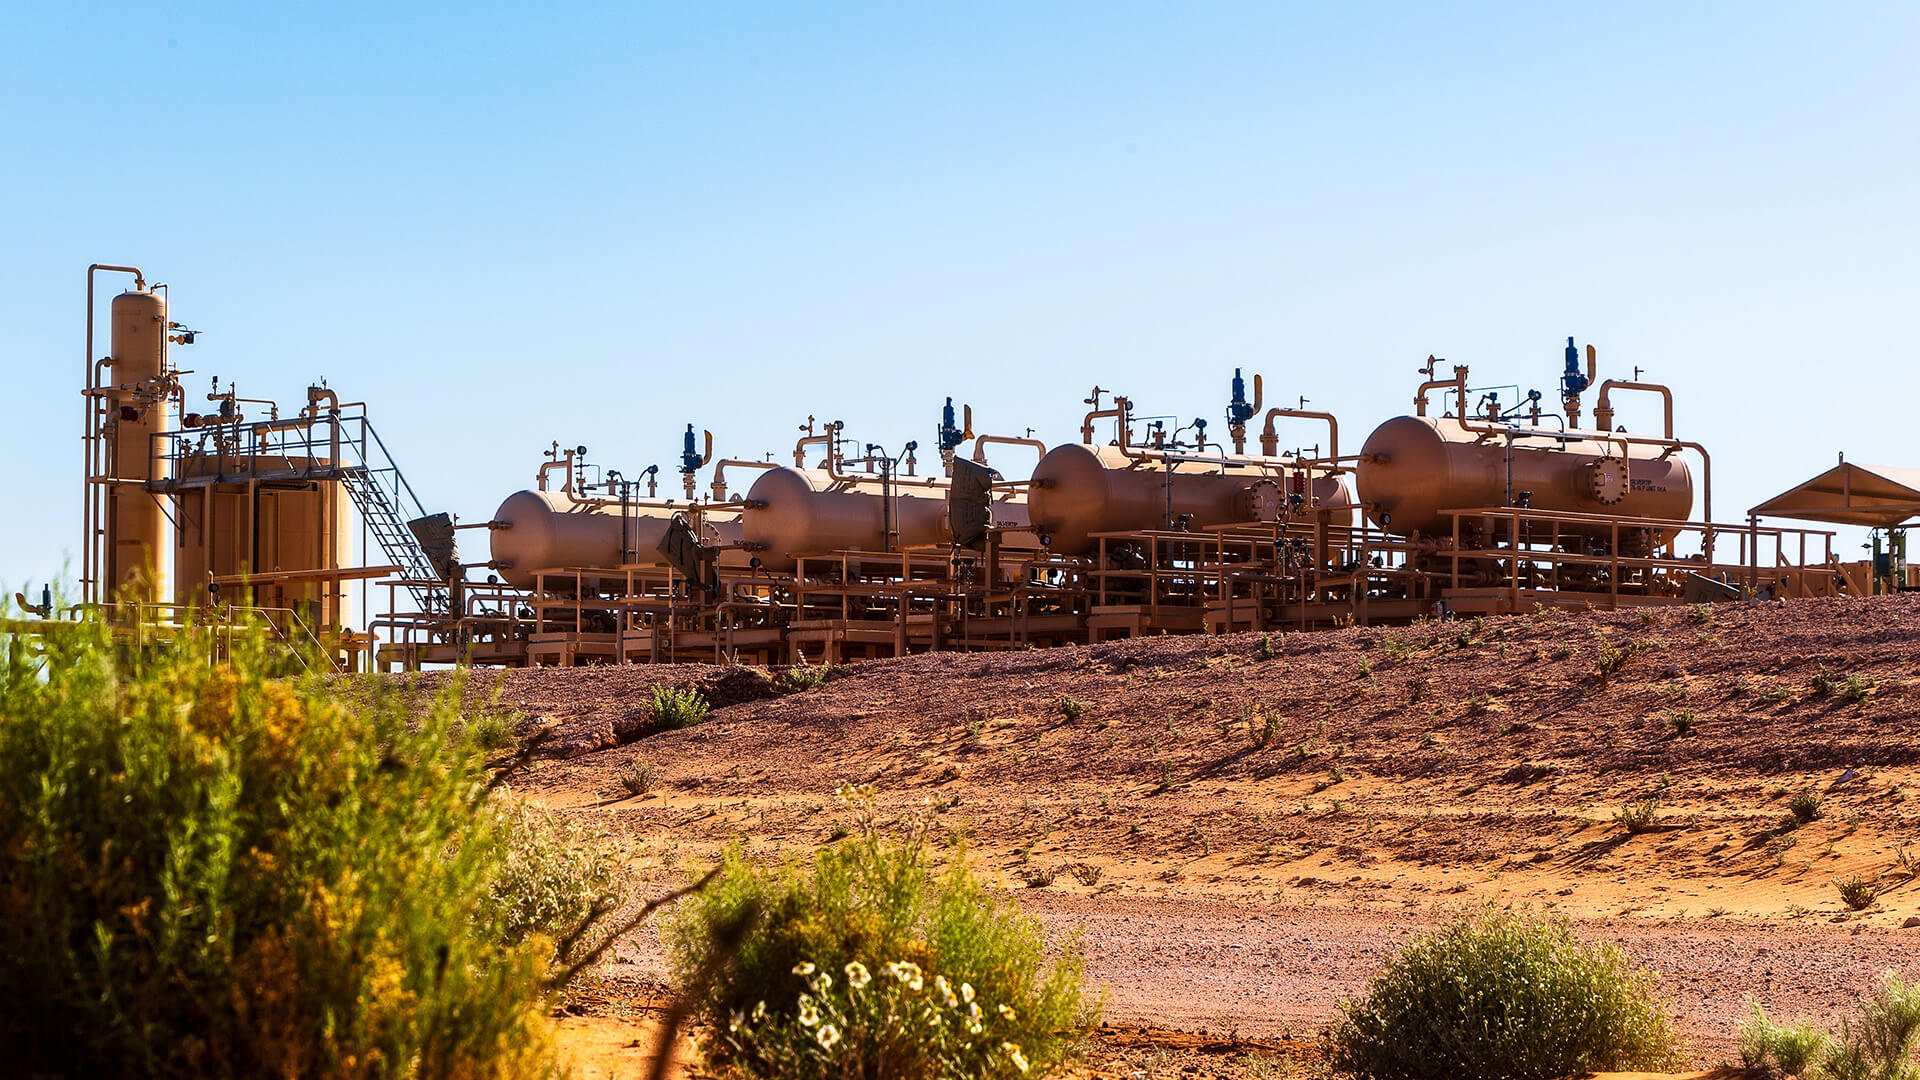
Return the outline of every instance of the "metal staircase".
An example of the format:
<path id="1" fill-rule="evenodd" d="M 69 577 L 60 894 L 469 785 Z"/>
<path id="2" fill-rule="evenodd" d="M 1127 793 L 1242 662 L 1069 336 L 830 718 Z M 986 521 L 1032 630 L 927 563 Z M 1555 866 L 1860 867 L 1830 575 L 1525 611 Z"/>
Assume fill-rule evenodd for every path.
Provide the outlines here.
<path id="1" fill-rule="evenodd" d="M 402 493 L 411 498 L 411 492 L 397 467 L 389 460 L 389 469 L 380 469 L 365 465 L 342 467 L 339 477 L 360 513 L 370 534 L 377 542 L 389 561 L 402 567 L 408 590 L 423 613 L 445 613 L 449 598 L 445 586 L 433 584 L 438 578 L 427 555 L 407 526 L 398 505 Z"/>

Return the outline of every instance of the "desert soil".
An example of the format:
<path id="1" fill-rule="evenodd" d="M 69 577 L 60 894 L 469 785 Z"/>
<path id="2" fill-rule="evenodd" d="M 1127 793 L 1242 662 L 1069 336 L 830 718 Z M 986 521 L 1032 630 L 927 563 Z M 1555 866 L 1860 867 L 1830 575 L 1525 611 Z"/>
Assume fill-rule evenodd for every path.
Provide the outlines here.
<path id="1" fill-rule="evenodd" d="M 1528 616 L 1394 628 L 1139 639 L 1087 647 L 901 658 L 840 668 L 822 687 L 782 695 L 758 669 L 679 665 L 479 673 L 467 693 L 497 698 L 548 753 L 517 782 L 522 795 L 604 826 L 627 844 L 644 888 L 665 892 L 735 841 L 757 858 L 803 855 L 836 840 L 847 816 L 833 795 L 841 783 L 874 784 L 888 822 L 928 814 L 941 832 L 966 835 L 976 861 L 1060 940 L 1078 932 L 1108 1020 L 1078 1071 L 1087 1077 L 1316 1075 L 1315 1034 L 1402 941 L 1466 903 L 1530 904 L 1567 914 L 1586 937 L 1613 941 L 1659 975 L 1698 1068 L 1726 1063 L 1749 996 L 1779 1015 L 1832 1020 L 1888 968 L 1920 973 L 1920 801 L 1920 598 L 1899 597 Z M 563 1018 L 563 1038 L 588 1076 L 641 1076 L 669 984 L 659 939 L 648 929 L 623 942 L 582 1014 Z M 680 731 L 653 731 L 646 702 L 655 684 L 701 688 L 716 704 L 707 723 Z M 653 790 L 633 797 L 617 777 L 636 760 L 651 769 Z M 1857 880 L 1876 895 L 1864 911 L 1843 904 L 1837 884 Z M 1818 818 L 1788 828 L 1793 795 L 1817 795 Z M 1615 817 L 1650 799 L 1647 827 L 1631 832 Z"/>

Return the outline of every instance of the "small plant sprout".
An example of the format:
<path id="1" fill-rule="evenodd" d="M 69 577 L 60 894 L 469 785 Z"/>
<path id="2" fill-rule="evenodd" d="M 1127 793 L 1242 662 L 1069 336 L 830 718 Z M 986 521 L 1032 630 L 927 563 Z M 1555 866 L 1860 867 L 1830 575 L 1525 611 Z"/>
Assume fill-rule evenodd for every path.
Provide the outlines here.
<path id="1" fill-rule="evenodd" d="M 1277 711 L 1262 706 L 1250 708 L 1246 713 L 1248 724 L 1248 738 L 1254 749 L 1266 749 L 1280 742 L 1285 732 L 1285 725 Z"/>
<path id="2" fill-rule="evenodd" d="M 618 778 L 622 786 L 631 796 L 642 796 L 648 794 L 654 786 L 654 775 L 651 766 L 635 758 L 619 771 Z"/>
<path id="3" fill-rule="evenodd" d="M 1847 878 L 1833 881 L 1833 885 L 1848 908 L 1854 910 L 1863 910 L 1873 905 L 1878 897 L 1879 891 L 1875 883 L 1855 875 Z"/>
<path id="4" fill-rule="evenodd" d="M 809 664 L 804 653 L 800 653 L 797 664 L 792 665 L 774 679 L 774 688 L 780 693 L 796 693 L 816 689 L 827 681 L 832 672 L 831 665 L 824 663 L 817 666 Z"/>
<path id="5" fill-rule="evenodd" d="M 1835 687 L 1835 695 L 1842 701 L 1848 703 L 1857 703 L 1866 699 L 1876 688 L 1876 679 L 1856 674 L 1850 674 Z"/>
<path id="6" fill-rule="evenodd" d="M 1824 816 L 1820 796 L 1809 788 L 1795 794 L 1788 805 L 1794 824 L 1807 824 Z"/>
<path id="7" fill-rule="evenodd" d="M 1652 796 L 1626 802 L 1614 815 L 1614 820 L 1621 825 L 1631 834 L 1639 834 L 1654 828 L 1660 801 Z"/>
<path id="8" fill-rule="evenodd" d="M 511 727 L 508 718 L 496 712 L 488 712 L 470 720 L 467 727 L 468 733 L 476 745 L 487 751 L 499 750 L 512 744 L 514 740 Z"/>
<path id="9" fill-rule="evenodd" d="M 1103 867 L 1083 862 L 1068 864 L 1067 870 L 1082 886 L 1092 887 L 1097 885 L 1103 875 Z"/>
<path id="10" fill-rule="evenodd" d="M 1645 646 L 1638 643 L 1616 645 L 1602 638 L 1597 644 L 1595 670 L 1602 686 L 1608 685 L 1613 677 L 1628 665 L 1644 650 Z"/>

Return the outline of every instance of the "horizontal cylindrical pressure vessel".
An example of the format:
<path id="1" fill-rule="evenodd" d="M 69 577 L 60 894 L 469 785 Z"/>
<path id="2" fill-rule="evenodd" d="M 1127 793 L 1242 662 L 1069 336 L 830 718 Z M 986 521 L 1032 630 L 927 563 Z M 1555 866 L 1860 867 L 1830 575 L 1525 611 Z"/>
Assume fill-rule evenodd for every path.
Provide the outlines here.
<path id="1" fill-rule="evenodd" d="M 614 568 L 622 565 L 622 508 L 618 501 L 583 501 L 559 491 L 522 490 L 508 497 L 494 514 L 490 536 L 491 556 L 504 580 L 518 589 L 532 588 L 536 570 L 571 568 Z M 676 510 L 656 505 L 628 505 L 625 529 L 626 544 L 634 565 L 665 565 L 657 549 Z M 710 512 L 700 515 L 702 543 L 737 545 L 742 537 L 739 516 L 730 512 Z M 722 567 L 746 567 L 748 557 L 736 546 L 720 552 L 719 563 Z"/>
<path id="2" fill-rule="evenodd" d="M 1093 533 L 1167 529 L 1184 516 L 1192 528 L 1257 520 L 1249 498 L 1252 487 L 1260 481 L 1275 481 L 1309 499 L 1306 506 L 1334 508 L 1332 524 L 1345 526 L 1353 523 L 1352 496 L 1340 477 L 1313 476 L 1280 460 L 1254 462 L 1247 459 L 1166 461 L 1133 457 L 1119 447 L 1071 443 L 1052 448 L 1035 467 L 1029 498 L 1031 519 L 1037 530 L 1051 537 L 1051 551 L 1075 556 L 1091 549 Z"/>
<path id="3" fill-rule="evenodd" d="M 762 471 L 748 492 L 742 523 L 746 544 L 769 571 L 786 572 L 796 567 L 794 555 L 848 550 L 877 551 L 950 543 L 945 484 L 928 478 L 900 477 L 885 497 L 878 477 L 845 482 L 821 470 L 783 467 Z"/>
<path id="4" fill-rule="evenodd" d="M 1510 452 L 1506 435 L 1469 431 L 1456 418 L 1403 416 L 1384 422 L 1367 439 L 1356 472 L 1357 490 L 1372 520 L 1394 534 L 1452 535 L 1451 519 L 1440 511 L 1504 506 L 1525 492 L 1530 509 L 1685 521 L 1692 512 L 1693 484 L 1689 469 L 1676 450 L 1607 440 L 1606 433 L 1518 428 Z"/>

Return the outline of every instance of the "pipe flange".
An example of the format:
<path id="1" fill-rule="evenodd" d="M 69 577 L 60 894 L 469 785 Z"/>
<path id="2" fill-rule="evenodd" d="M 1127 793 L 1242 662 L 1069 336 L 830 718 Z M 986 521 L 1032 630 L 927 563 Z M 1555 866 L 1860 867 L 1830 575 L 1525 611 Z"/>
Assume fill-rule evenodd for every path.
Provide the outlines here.
<path id="1" fill-rule="evenodd" d="M 1593 499 L 1605 505 L 1616 505 L 1622 501 L 1630 488 L 1627 461 L 1621 458 L 1603 457 L 1588 466 L 1589 491 Z"/>

